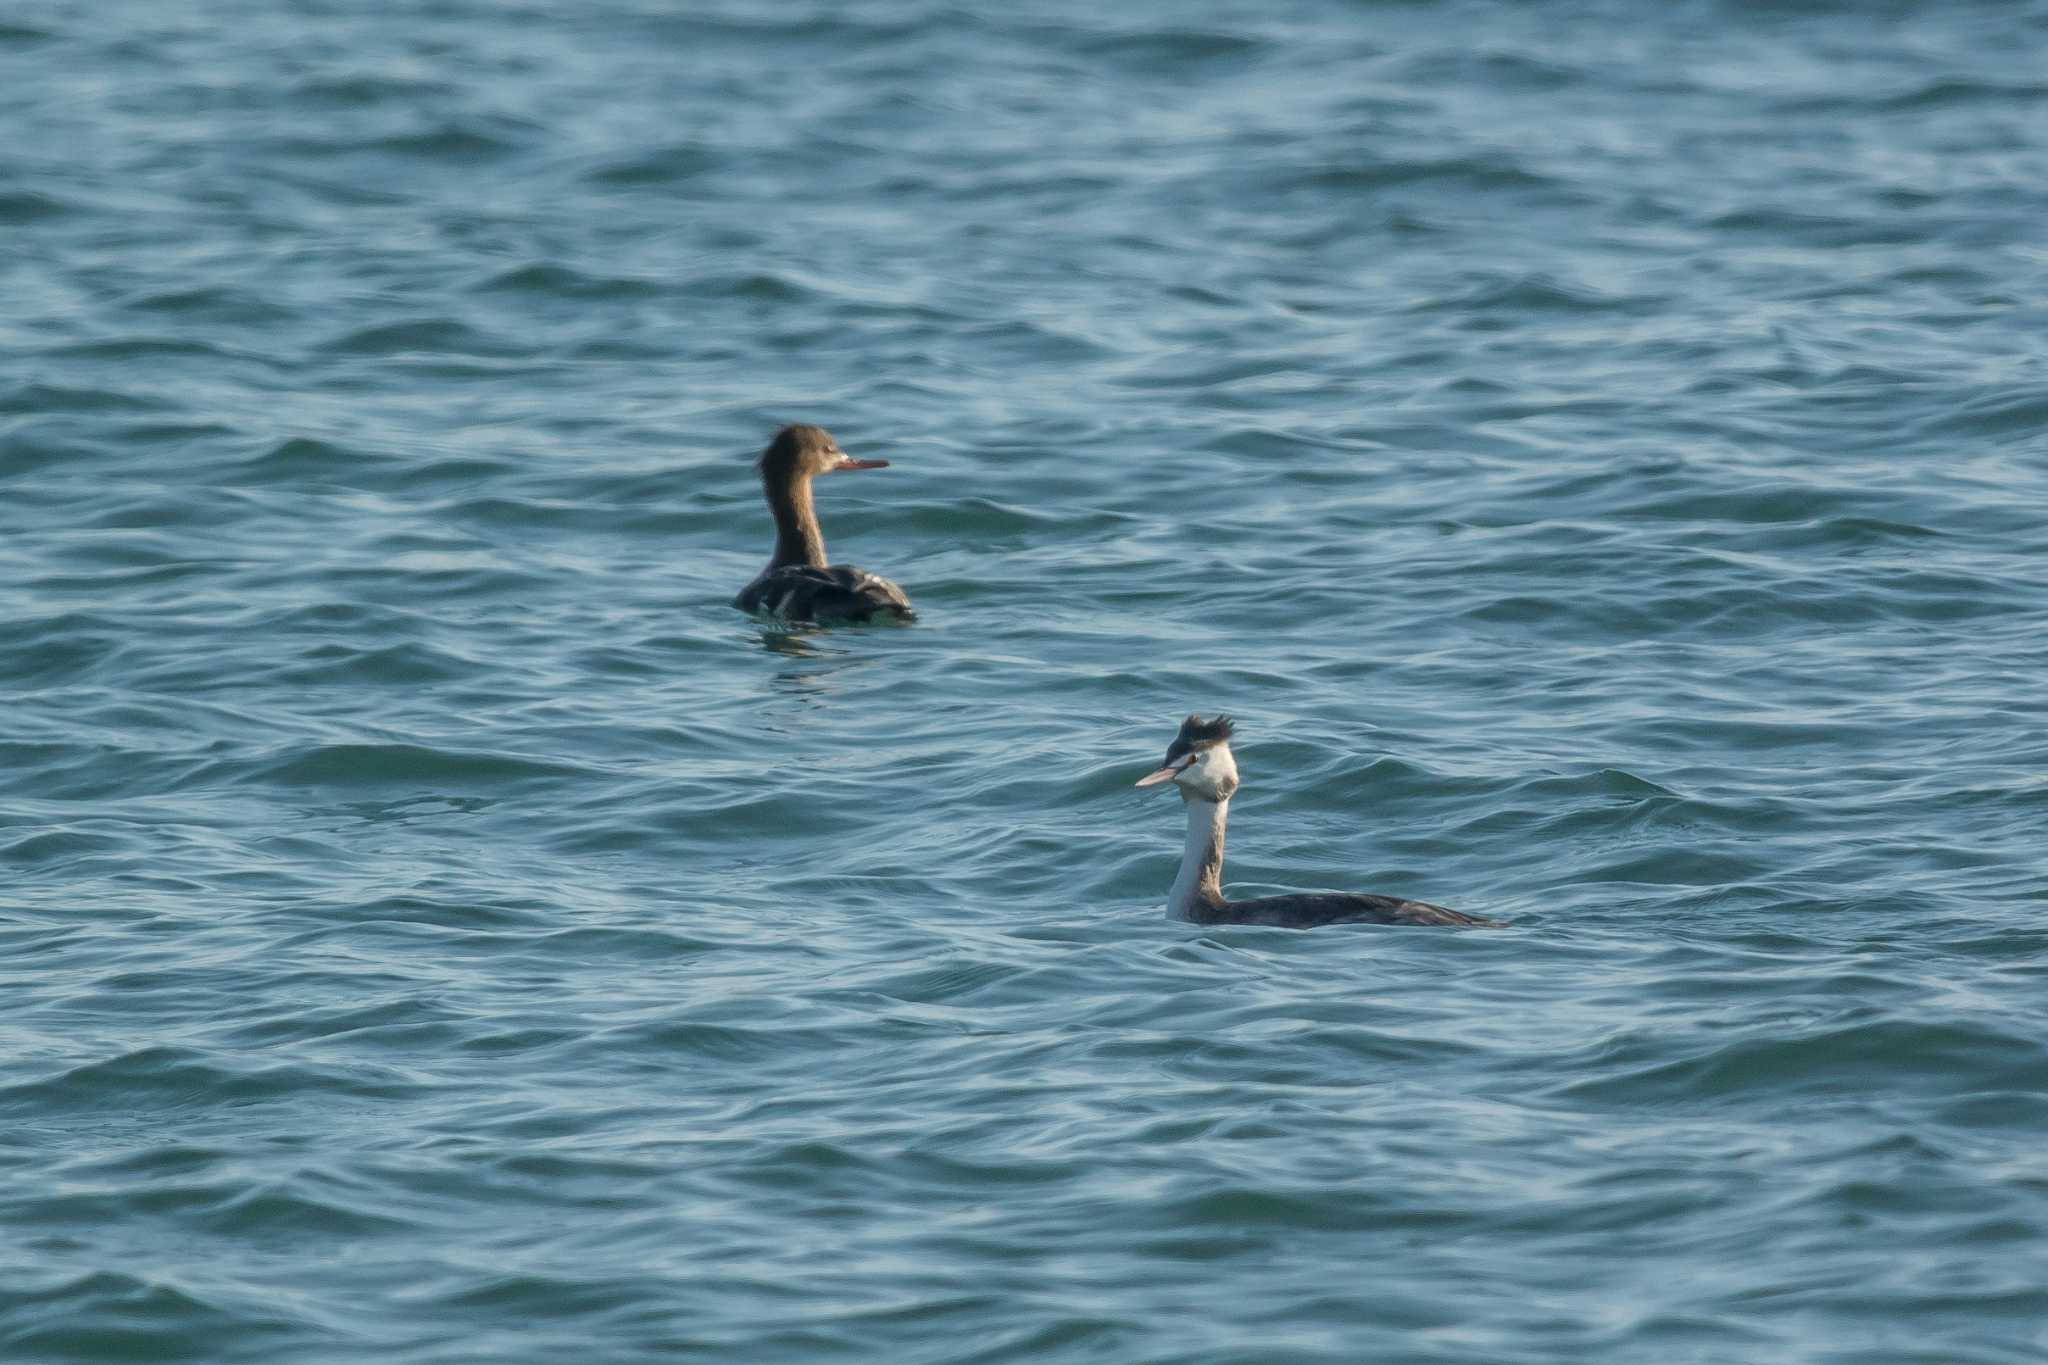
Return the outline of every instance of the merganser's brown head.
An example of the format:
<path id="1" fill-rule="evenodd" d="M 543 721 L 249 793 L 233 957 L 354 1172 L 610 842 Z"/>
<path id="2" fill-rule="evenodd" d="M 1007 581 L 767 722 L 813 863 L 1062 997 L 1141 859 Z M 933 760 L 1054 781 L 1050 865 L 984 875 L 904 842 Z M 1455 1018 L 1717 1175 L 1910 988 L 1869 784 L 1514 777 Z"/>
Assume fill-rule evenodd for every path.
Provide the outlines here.
<path id="1" fill-rule="evenodd" d="M 847 456 L 827 429 L 813 425 L 793 424 L 779 430 L 761 456 L 759 466 L 764 479 L 771 483 L 791 483 L 828 473 L 888 467 L 889 461 L 880 459 L 855 459 Z"/>
<path id="2" fill-rule="evenodd" d="M 1160 768 L 1139 780 L 1135 786 L 1149 786 L 1172 780 L 1186 798 L 1217 802 L 1227 800 L 1240 784 L 1229 742 L 1234 734 L 1234 724 L 1230 717 L 1219 715 L 1205 722 L 1199 715 L 1189 715 L 1183 723 Z"/>

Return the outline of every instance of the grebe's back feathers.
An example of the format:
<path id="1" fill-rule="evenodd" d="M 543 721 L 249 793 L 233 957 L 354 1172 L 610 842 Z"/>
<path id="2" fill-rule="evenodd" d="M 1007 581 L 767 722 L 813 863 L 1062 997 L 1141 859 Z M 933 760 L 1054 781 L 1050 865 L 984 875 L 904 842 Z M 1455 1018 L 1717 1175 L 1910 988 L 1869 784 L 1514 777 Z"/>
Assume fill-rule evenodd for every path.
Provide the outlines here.
<path id="1" fill-rule="evenodd" d="M 1332 924 L 1353 923 L 1398 926 L 1445 926 L 1500 927 L 1502 922 L 1428 903 L 1372 893 L 1323 893 L 1289 894 L 1194 907 L 1189 919 L 1198 924 L 1235 924 L 1308 929 Z"/>

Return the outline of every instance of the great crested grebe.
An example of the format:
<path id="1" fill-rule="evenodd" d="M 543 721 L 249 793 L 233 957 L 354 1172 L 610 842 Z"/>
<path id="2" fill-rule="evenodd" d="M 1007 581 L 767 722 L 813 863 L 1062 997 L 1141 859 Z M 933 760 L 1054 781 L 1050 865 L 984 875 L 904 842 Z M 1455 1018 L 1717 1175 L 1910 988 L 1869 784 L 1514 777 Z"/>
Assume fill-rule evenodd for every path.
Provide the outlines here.
<path id="1" fill-rule="evenodd" d="M 1168 899 L 1169 916 L 1198 924 L 1235 924 L 1306 928 L 1336 923 L 1498 927 L 1498 922 L 1431 904 L 1376 894 L 1323 892 L 1288 894 L 1242 901 L 1228 901 L 1222 893 L 1221 876 L 1229 800 L 1240 784 L 1229 742 L 1235 730 L 1231 719 L 1222 715 L 1208 721 L 1189 715 L 1169 748 L 1162 766 L 1134 784 L 1142 788 L 1171 780 L 1179 787 L 1189 815 L 1184 858 Z"/>
<path id="2" fill-rule="evenodd" d="M 828 565 L 822 533 L 813 506 L 812 479 L 821 474 L 888 467 L 888 460 L 850 458 L 824 428 L 801 424 L 782 427 L 764 451 L 757 463 L 777 531 L 773 556 L 767 567 L 734 599 L 734 606 L 744 611 L 765 613 L 793 622 L 858 622 L 913 619 L 914 614 L 906 594 L 893 582 L 850 565 Z"/>

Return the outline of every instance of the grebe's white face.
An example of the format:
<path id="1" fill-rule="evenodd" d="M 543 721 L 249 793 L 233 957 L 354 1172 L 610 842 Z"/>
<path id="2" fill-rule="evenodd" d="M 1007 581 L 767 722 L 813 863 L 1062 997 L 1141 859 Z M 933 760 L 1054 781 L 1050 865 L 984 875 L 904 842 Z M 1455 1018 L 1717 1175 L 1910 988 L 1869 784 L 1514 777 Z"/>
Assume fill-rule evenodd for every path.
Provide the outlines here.
<path id="1" fill-rule="evenodd" d="M 1218 743 L 1196 750 L 1190 757 L 1191 761 L 1174 779 L 1185 797 L 1213 801 L 1224 801 L 1238 788 L 1239 780 L 1233 755 L 1227 743 Z"/>
<path id="2" fill-rule="evenodd" d="M 1138 782 L 1138 786 L 1156 785 L 1170 779 L 1181 789 L 1184 798 L 1219 802 L 1227 799 L 1238 787 L 1239 781 L 1233 755 L 1227 742 L 1214 742 L 1188 751 L 1176 753 L 1171 750 L 1164 765 Z"/>

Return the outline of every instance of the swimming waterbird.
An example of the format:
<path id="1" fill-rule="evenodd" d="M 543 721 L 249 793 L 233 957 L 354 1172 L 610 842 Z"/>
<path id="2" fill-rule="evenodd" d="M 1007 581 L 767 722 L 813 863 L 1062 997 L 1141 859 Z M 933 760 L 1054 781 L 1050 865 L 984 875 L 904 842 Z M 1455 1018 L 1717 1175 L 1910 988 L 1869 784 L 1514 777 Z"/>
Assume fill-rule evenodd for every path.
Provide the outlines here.
<path id="1" fill-rule="evenodd" d="M 888 460 L 851 458 L 827 430 L 817 426 L 797 424 L 783 427 L 764 450 L 758 463 L 765 495 L 776 525 L 774 553 L 768 565 L 733 601 L 737 609 L 774 616 L 789 622 L 828 623 L 910 620 L 915 616 L 906 594 L 895 583 L 853 565 L 828 565 L 823 537 L 813 505 L 812 481 L 818 475 L 888 467 Z"/>
<path id="2" fill-rule="evenodd" d="M 1324 892 L 1296 893 L 1239 901 L 1228 900 L 1222 892 L 1221 877 L 1229 802 L 1240 783 L 1230 744 L 1235 724 L 1225 715 L 1205 721 L 1190 714 L 1169 747 L 1161 766 L 1134 784 L 1141 788 L 1171 781 L 1178 787 L 1186 806 L 1188 821 L 1183 861 L 1168 898 L 1169 916 L 1201 925 L 1232 924 L 1303 928 L 1339 923 L 1427 926 L 1498 926 L 1498 922 L 1432 904 L 1376 894 Z"/>

